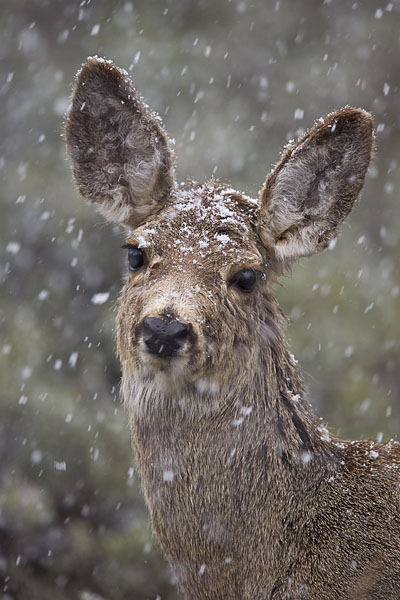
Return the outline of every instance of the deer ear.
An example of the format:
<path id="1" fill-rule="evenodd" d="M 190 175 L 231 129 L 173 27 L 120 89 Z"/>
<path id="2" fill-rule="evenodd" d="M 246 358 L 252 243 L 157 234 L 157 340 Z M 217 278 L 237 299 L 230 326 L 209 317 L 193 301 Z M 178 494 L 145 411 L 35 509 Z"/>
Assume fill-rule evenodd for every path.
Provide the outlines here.
<path id="1" fill-rule="evenodd" d="M 286 148 L 279 162 L 267 178 L 261 193 L 260 237 L 265 244 L 274 247 L 277 257 L 283 261 L 310 255 L 327 247 L 330 241 L 338 234 L 341 224 L 349 213 L 362 187 L 372 153 L 373 141 L 373 126 L 371 114 L 359 109 L 344 108 L 321 119 L 307 132 L 294 143 Z"/>
<path id="2" fill-rule="evenodd" d="M 96 205 L 99 210 L 108 220 L 135 228 L 150 215 L 159 211 L 173 184 L 173 154 L 166 135 L 160 124 L 158 117 L 151 113 L 133 87 L 126 73 L 115 66 L 112 62 L 97 58 L 89 58 L 78 74 L 70 111 L 66 123 L 65 132 L 68 151 L 72 160 L 75 179 L 81 194 Z"/>

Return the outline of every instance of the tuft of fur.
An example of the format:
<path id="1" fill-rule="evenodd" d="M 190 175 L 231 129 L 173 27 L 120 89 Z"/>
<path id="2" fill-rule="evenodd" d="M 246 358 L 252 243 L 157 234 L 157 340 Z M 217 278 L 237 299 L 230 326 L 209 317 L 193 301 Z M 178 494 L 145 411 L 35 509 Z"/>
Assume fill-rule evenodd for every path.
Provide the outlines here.
<path id="1" fill-rule="evenodd" d="M 120 297 L 117 321 L 118 350 L 123 373 L 121 390 L 129 413 L 134 452 L 154 530 L 186 600 L 399 600 L 400 592 L 400 444 L 344 441 L 331 435 L 310 407 L 299 367 L 286 346 L 283 334 L 284 319 L 270 289 L 285 266 L 295 258 L 323 250 L 337 233 L 361 189 L 372 152 L 372 118 L 364 110 L 345 108 L 325 117 L 285 150 L 275 169 L 268 176 L 258 201 L 215 181 L 178 187 L 172 184 L 172 158 L 165 135 L 121 71 L 112 64 L 90 58 L 79 76 L 67 128 L 67 139 L 79 188 L 113 221 L 118 220 L 127 225 L 127 243 L 143 249 L 144 266 L 128 274 Z M 142 327 L 148 317 L 187 324 L 188 335 L 176 356 L 158 357 L 147 350 Z M 247 269 L 257 274 L 253 291 L 239 289 L 237 275 Z"/>

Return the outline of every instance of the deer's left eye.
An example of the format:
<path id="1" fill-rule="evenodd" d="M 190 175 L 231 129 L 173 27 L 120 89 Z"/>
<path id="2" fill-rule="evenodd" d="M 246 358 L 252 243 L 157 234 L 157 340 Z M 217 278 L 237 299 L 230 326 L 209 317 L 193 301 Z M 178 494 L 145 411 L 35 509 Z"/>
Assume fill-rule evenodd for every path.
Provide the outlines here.
<path id="1" fill-rule="evenodd" d="M 145 257 L 144 253 L 141 249 L 136 246 L 127 244 L 122 247 L 128 249 L 128 258 L 129 268 L 131 271 L 135 271 L 139 269 L 144 265 L 145 261 Z"/>
<path id="2" fill-rule="evenodd" d="M 243 291 L 247 292 L 251 292 L 256 284 L 257 278 L 257 273 L 252 269 L 243 269 L 235 274 L 235 276 L 233 280 L 234 284 L 238 287 Z"/>

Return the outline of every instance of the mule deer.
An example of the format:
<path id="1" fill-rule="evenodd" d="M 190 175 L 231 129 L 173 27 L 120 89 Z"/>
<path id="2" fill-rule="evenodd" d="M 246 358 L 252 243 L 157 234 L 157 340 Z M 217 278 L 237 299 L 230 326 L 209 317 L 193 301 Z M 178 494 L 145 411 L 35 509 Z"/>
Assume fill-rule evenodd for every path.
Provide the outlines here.
<path id="1" fill-rule="evenodd" d="M 119 303 L 117 322 L 118 351 L 122 365 L 122 392 L 129 411 L 134 452 L 154 530 L 186 598 L 193 600 L 340 600 L 400 600 L 400 455 L 398 442 L 380 444 L 368 441 L 346 442 L 330 435 L 308 403 L 299 367 L 286 347 L 282 332 L 284 319 L 270 290 L 275 280 L 294 259 L 325 249 L 338 232 L 362 187 L 373 149 L 372 116 L 360 109 L 344 108 L 323 118 L 286 149 L 255 200 L 213 180 L 203 184 L 175 184 L 173 151 L 159 120 L 136 93 L 126 73 L 107 60 L 89 58 L 79 73 L 66 128 L 66 138 L 78 188 L 110 221 L 125 226 L 129 270 Z"/>

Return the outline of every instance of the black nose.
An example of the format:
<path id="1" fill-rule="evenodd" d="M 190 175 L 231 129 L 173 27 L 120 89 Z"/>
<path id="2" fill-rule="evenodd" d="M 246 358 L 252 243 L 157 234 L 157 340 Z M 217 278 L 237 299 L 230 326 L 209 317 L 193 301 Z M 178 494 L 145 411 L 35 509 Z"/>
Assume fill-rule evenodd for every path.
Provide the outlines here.
<path id="1" fill-rule="evenodd" d="M 153 317 L 148 317 L 142 321 L 142 335 L 148 351 L 153 354 L 163 357 L 171 357 L 176 355 L 183 346 L 188 336 L 190 326 L 178 321 L 167 321 Z"/>

